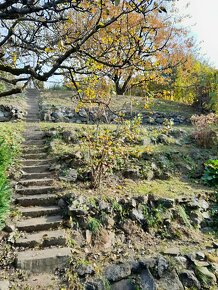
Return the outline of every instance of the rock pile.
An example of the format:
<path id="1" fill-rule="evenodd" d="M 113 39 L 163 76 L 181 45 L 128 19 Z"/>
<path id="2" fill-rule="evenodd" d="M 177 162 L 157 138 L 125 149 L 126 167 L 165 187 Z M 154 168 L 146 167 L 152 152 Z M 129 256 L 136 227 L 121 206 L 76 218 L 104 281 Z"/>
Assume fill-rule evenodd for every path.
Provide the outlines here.
<path id="1" fill-rule="evenodd" d="M 209 204 L 203 197 L 188 198 L 186 197 L 177 199 L 159 197 L 152 194 L 146 196 L 142 196 L 131 197 L 125 196 L 119 199 L 109 198 L 103 200 L 99 197 L 86 198 L 81 196 L 80 197 L 71 193 L 60 199 L 62 206 L 68 209 L 68 214 L 80 229 L 86 231 L 89 227 L 90 218 L 94 219 L 98 222 L 100 227 L 104 227 L 108 230 L 116 231 L 117 228 L 126 234 L 131 233 L 131 229 L 128 229 L 130 223 L 135 223 L 146 232 L 151 230 L 154 226 L 158 232 L 166 230 L 171 234 L 172 234 L 171 224 L 175 221 L 179 224 L 184 226 L 197 228 L 206 231 L 212 223 L 212 219 L 210 216 Z"/>
<path id="2" fill-rule="evenodd" d="M 135 290 L 139 289 L 144 290 L 154 290 L 158 289 L 165 290 L 171 289 L 173 290 L 196 289 L 208 289 L 216 284 L 216 277 L 217 271 L 209 271 L 208 268 L 211 264 L 203 262 L 208 266 L 196 266 L 196 264 L 202 263 L 202 262 L 188 255 L 183 256 L 179 254 L 178 255 L 171 257 L 164 255 L 159 255 L 155 257 L 146 257 L 140 260 L 130 261 L 123 263 L 111 265 L 105 268 L 103 272 L 103 278 L 86 282 L 86 290 L 104 290 L 108 289 L 115 290 Z M 191 256 L 196 256 L 195 254 Z"/>
<path id="3" fill-rule="evenodd" d="M 0 105 L 0 122 L 5 122 L 18 119 L 24 119 L 26 112 L 19 108 L 9 105 Z"/>
<path id="4" fill-rule="evenodd" d="M 170 246 L 169 242 L 165 249 L 160 250 L 160 254 L 146 255 L 146 240 L 152 235 L 176 241 L 178 232 L 188 228 L 193 231 L 206 230 L 212 222 L 209 211 L 209 203 L 203 197 L 174 199 L 159 197 L 154 195 L 116 198 L 84 197 L 69 193 L 59 201 L 59 205 L 70 218 L 71 222 L 69 226 L 73 232 L 72 236 L 74 243 L 74 250 L 77 254 L 76 245 L 80 251 L 84 249 L 84 257 L 96 257 L 84 262 L 82 256 L 73 265 L 73 271 L 76 272 L 86 290 L 105 290 L 110 289 L 114 290 L 161 289 L 165 290 L 199 289 L 209 289 L 216 284 L 218 273 L 217 243 L 212 244 L 204 250 L 186 254 L 177 246 Z M 100 279 L 94 263 L 104 256 L 114 257 L 114 262 L 105 264 L 101 271 Z"/>
<path id="5" fill-rule="evenodd" d="M 152 112 L 138 112 L 131 114 L 127 111 L 123 111 L 118 113 L 109 111 L 110 110 L 100 111 L 98 108 L 86 109 L 83 108 L 78 111 L 73 108 L 72 109 L 63 107 L 59 108 L 45 106 L 41 108 L 41 121 L 63 122 L 76 123 L 88 124 L 92 124 L 97 122 L 104 123 L 116 123 L 116 121 L 119 117 L 119 113 L 123 117 L 127 119 L 131 119 L 139 113 L 142 115 L 142 123 L 144 124 L 157 125 L 162 125 L 165 119 L 170 120 L 176 125 L 182 124 L 186 124 L 190 123 L 190 118 L 186 117 L 173 113 Z"/>

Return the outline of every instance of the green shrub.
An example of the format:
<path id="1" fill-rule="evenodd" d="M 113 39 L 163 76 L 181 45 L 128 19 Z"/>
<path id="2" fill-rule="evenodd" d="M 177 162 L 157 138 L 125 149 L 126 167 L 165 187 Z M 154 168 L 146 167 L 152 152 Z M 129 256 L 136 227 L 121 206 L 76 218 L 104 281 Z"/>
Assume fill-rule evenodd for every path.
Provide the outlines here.
<path id="1" fill-rule="evenodd" d="M 155 227 L 160 228 L 163 224 L 163 216 L 166 211 L 166 209 L 161 205 L 160 205 L 157 207 L 150 207 L 146 205 L 142 208 L 143 210 L 143 214 L 147 222 L 149 227 Z"/>
<path id="2" fill-rule="evenodd" d="M 20 151 L 20 145 L 22 141 L 21 133 L 23 129 L 22 125 L 15 124 L 13 125 L 8 123 L 1 125 L 0 131 L 0 229 L 2 228 L 4 221 L 6 215 L 9 210 L 10 205 L 11 193 L 11 188 L 7 177 L 9 168 L 11 167 L 13 161 L 18 155 Z"/>
<path id="3" fill-rule="evenodd" d="M 91 216 L 88 221 L 87 227 L 89 231 L 90 230 L 93 234 L 97 234 L 99 231 L 101 227 L 101 225 L 100 221 L 95 218 L 91 218 Z"/>
<path id="4" fill-rule="evenodd" d="M 218 186 L 218 159 L 214 159 L 216 160 L 208 160 L 205 164 L 205 169 L 204 174 L 202 178 L 203 182 L 210 186 Z"/>
<path id="5" fill-rule="evenodd" d="M 0 174 L 0 229 L 2 228 L 4 220 L 5 214 L 8 212 L 10 204 L 11 193 L 11 189 L 6 178 L 3 176 L 1 176 L 1 171 Z"/>

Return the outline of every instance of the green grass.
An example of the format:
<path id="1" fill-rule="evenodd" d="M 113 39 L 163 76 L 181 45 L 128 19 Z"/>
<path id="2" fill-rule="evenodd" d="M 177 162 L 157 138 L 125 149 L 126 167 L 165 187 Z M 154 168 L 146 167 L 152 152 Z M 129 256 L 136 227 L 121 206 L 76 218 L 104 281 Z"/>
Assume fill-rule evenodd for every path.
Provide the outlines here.
<path id="1" fill-rule="evenodd" d="M 24 129 L 23 123 L 2 123 L 0 126 L 0 230 L 4 224 L 4 220 L 9 210 L 10 206 L 10 201 L 12 192 L 8 178 L 9 169 L 11 171 L 13 166 L 14 168 L 16 165 L 15 159 L 19 156 L 21 147 L 22 137 L 21 135 Z"/>
<path id="2" fill-rule="evenodd" d="M 202 192 L 206 192 L 212 195 L 214 191 L 210 188 L 201 184 L 195 183 L 188 180 L 183 179 L 178 176 L 169 178 L 168 180 L 159 180 L 159 179 L 148 181 L 144 180 L 138 181 L 126 180 L 122 187 L 117 190 L 118 192 L 130 195 L 132 196 L 153 194 L 160 197 L 174 198 L 185 197 L 193 197 L 202 193 Z"/>

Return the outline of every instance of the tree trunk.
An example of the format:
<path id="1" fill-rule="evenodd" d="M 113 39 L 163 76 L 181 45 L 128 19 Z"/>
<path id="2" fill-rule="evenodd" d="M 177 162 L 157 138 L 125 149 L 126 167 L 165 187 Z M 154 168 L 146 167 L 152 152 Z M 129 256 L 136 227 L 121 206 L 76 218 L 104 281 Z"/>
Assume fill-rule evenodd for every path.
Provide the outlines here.
<path id="1" fill-rule="evenodd" d="M 126 88 L 124 87 L 119 86 L 119 82 L 118 85 L 116 82 L 115 84 L 116 90 L 116 94 L 119 95 L 124 95 Z"/>
<path id="2" fill-rule="evenodd" d="M 132 77 L 132 72 L 130 72 L 128 76 L 124 82 L 123 82 L 121 86 L 120 80 L 121 82 L 121 78 L 116 75 L 114 76 L 113 80 L 115 84 L 115 87 L 117 95 L 124 95 L 124 94 L 127 89 L 128 84 Z"/>

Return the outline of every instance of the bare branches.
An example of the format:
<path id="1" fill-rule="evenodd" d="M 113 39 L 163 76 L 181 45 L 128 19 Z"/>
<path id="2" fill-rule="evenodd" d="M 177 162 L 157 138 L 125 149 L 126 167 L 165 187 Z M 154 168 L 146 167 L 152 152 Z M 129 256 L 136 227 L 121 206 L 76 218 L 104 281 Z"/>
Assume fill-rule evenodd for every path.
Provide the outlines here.
<path id="1" fill-rule="evenodd" d="M 2 92 L 0 92 L 0 97 L 11 96 L 9 95 L 17 94 L 22 92 L 22 88 L 18 87 L 16 88 L 15 88 Z"/>
<path id="2" fill-rule="evenodd" d="M 30 77 L 41 81 L 45 81 L 54 74 L 60 74 L 64 71 L 82 74 L 89 74 L 89 65 L 84 64 L 87 59 L 95 63 L 107 67 L 106 71 L 111 70 L 127 69 L 131 70 L 135 67 L 141 68 L 143 61 L 143 52 L 145 57 L 163 49 L 165 44 L 154 49 L 145 42 L 152 37 L 157 37 L 157 28 L 154 32 L 151 28 L 145 32 L 142 24 L 140 31 L 135 31 L 133 26 L 128 20 L 138 15 L 141 22 L 146 26 L 147 17 L 160 8 L 155 3 L 162 4 L 163 0 L 155 1 L 139 0 L 121 1 L 112 14 L 111 12 L 115 6 L 112 0 L 102 0 L 98 1 L 88 0 L 85 1 L 81 0 L 74 1 L 70 0 L 46 0 L 42 1 L 38 0 L 10 0 L 8 1 L 1 1 L 0 8 L 0 28 L 2 32 L 0 36 L 0 80 L 15 86 L 19 82 L 27 83 Z M 114 25 L 115 29 L 111 36 L 113 40 L 105 44 L 101 39 L 101 35 L 110 30 Z M 116 30 L 120 24 L 118 35 L 123 35 L 129 41 L 126 44 L 121 37 L 117 41 Z M 11 92 L 18 92 L 19 88 L 15 88 L 8 91 L 7 95 Z M 94 45 L 100 45 L 100 52 Z M 127 31 L 123 29 L 122 25 L 127 26 Z M 143 43 L 147 45 L 147 52 Z M 89 46 L 92 42 L 94 46 Z M 114 54 L 114 58 L 109 57 Z"/>

